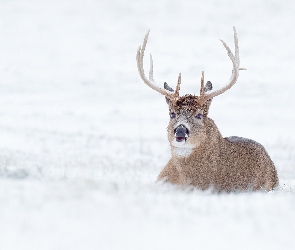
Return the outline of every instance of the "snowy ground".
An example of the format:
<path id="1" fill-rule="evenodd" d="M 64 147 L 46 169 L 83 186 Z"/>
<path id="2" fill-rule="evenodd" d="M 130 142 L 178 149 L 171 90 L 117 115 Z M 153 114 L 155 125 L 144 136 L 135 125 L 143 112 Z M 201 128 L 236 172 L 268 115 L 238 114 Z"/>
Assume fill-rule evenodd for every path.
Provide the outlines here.
<path id="1" fill-rule="evenodd" d="M 0 213 L 0 249 L 201 249 L 295 249 L 295 115 L 295 70 L 295 2 L 290 0 L 204 1 L 133 0 L 129 1 L 111 0 L 38 1 L 2 0 L 0 4 Z M 135 55 L 147 30 L 151 29 L 147 52 L 153 52 L 156 81 L 161 84 L 165 81 L 174 87 L 178 73 L 182 72 L 182 93 L 198 93 L 201 71 L 205 70 L 205 80 L 210 80 L 216 89 L 226 83 L 231 73 L 231 64 L 219 39 L 223 39 L 233 48 L 233 24 L 239 35 L 241 66 L 249 69 L 241 73 L 237 84 L 225 94 L 214 99 L 209 116 L 213 118 L 224 136 L 237 135 L 254 139 L 265 146 L 277 168 L 280 180 L 280 189 L 270 193 L 213 194 L 196 190 L 185 191 L 173 186 L 155 183 L 155 179 L 171 155 L 166 137 L 166 127 L 169 119 L 166 104 L 163 97 L 143 84 L 137 73 Z"/>

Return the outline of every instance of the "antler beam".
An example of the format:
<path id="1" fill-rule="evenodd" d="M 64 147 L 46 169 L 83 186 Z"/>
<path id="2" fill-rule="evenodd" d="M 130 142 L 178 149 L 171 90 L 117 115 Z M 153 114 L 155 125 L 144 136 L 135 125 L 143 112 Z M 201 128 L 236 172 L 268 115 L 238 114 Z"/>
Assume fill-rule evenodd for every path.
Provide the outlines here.
<path id="1" fill-rule="evenodd" d="M 230 49 L 227 45 L 223 40 L 220 40 L 227 51 L 227 53 L 233 64 L 233 68 L 231 77 L 228 84 L 224 87 L 209 94 L 202 96 L 201 95 L 202 102 L 206 102 L 205 101 L 210 99 L 223 93 L 232 87 L 236 82 L 238 78 L 239 74 L 239 70 L 247 70 L 244 68 L 240 68 L 239 48 L 238 45 L 238 39 L 235 27 L 233 27 L 234 33 L 235 54 L 234 56 Z"/>
<path id="2" fill-rule="evenodd" d="M 150 30 L 149 29 L 144 38 L 143 44 L 138 48 L 136 57 L 137 61 L 137 67 L 141 78 L 149 87 L 167 97 L 172 100 L 177 100 L 179 97 L 179 93 L 181 81 L 181 74 L 179 74 L 176 90 L 174 92 L 161 88 L 155 83 L 153 75 L 153 62 L 152 55 L 150 55 L 150 63 L 149 78 L 146 77 L 144 71 L 143 66 L 143 62 L 144 54 L 149 34 Z M 230 49 L 224 41 L 220 40 L 225 48 L 229 57 L 232 62 L 233 66 L 232 74 L 227 85 L 220 89 L 213 92 L 209 94 L 204 94 L 204 74 L 202 71 L 202 76 L 200 96 L 200 103 L 203 103 L 210 99 L 223 93 L 232 87 L 236 82 L 238 78 L 240 70 L 245 70 L 244 68 L 240 68 L 240 61 L 239 54 L 238 39 L 235 27 L 233 27 L 234 33 L 235 54 L 233 54 Z"/>
<path id="3" fill-rule="evenodd" d="M 143 65 L 143 61 L 145 49 L 147 42 L 150 30 L 149 29 L 144 38 L 143 45 L 138 47 L 136 58 L 137 62 L 137 66 L 141 79 L 151 88 L 164 95 L 170 99 L 177 99 L 179 96 L 179 92 L 181 81 L 181 74 L 179 74 L 177 86 L 175 92 L 169 92 L 166 90 L 159 87 L 155 82 L 153 76 L 153 61 L 151 53 L 150 56 L 150 64 L 149 79 L 146 77 L 144 72 Z"/>

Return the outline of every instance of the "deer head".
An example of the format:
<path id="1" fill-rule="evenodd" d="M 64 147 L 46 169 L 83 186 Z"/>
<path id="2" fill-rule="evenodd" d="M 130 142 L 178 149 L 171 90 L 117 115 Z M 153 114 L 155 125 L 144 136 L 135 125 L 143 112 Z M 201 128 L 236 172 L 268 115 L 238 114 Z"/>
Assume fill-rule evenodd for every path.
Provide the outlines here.
<path id="1" fill-rule="evenodd" d="M 239 67 L 240 63 L 237 33 L 236 32 L 235 27 L 233 27 L 234 32 L 235 56 L 231 51 L 224 41 L 220 40 L 227 51 L 229 57 L 232 62 L 233 66 L 232 74 L 227 85 L 220 89 L 207 94 L 206 92 L 212 89 L 211 83 L 209 81 L 204 87 L 204 72 L 202 72 L 200 94 L 199 96 L 189 94 L 182 96 L 179 95 L 181 80 L 181 74 L 179 74 L 177 85 L 175 91 L 164 82 L 164 89 L 160 88 L 155 82 L 153 76 L 153 64 L 152 55 L 150 55 L 150 65 L 149 78 L 146 78 L 143 67 L 143 61 L 144 53 L 148 38 L 149 30 L 146 34 L 142 45 L 138 48 L 137 55 L 137 66 L 141 79 L 150 87 L 166 97 L 166 100 L 169 107 L 170 121 L 168 127 L 168 138 L 172 147 L 177 148 L 191 150 L 195 148 L 205 141 L 210 119 L 207 117 L 212 98 L 223 93 L 232 87 L 238 79 L 239 71 L 244 69 Z"/>

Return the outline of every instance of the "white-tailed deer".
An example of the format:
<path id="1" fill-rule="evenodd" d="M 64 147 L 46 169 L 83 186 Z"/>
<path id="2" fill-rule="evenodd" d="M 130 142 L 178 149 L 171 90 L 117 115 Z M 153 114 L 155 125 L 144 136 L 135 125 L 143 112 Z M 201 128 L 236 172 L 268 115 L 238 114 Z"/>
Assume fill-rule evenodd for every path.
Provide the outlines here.
<path id="1" fill-rule="evenodd" d="M 175 91 L 165 83 L 163 89 L 157 86 L 153 78 L 153 63 L 152 56 L 150 56 L 150 65 L 149 78 L 146 78 L 143 67 L 143 59 L 149 33 L 149 30 L 144 39 L 143 45 L 139 47 L 137 53 L 137 66 L 141 78 L 149 87 L 165 96 L 169 107 L 170 121 L 167 129 L 168 133 L 168 138 L 171 148 L 172 157 L 159 175 L 158 180 L 167 181 L 171 183 L 183 185 L 193 185 L 203 190 L 211 188 L 217 191 L 225 191 L 262 190 L 270 191 L 278 185 L 278 176 L 274 165 L 268 154 L 262 145 L 252 140 L 234 136 L 232 137 L 223 138 L 213 120 L 208 117 L 208 111 L 213 97 L 220 95 L 232 87 L 238 79 L 240 66 L 238 40 L 236 31 L 234 27 L 235 56 L 231 51 L 224 41 L 221 40 L 233 65 L 232 74 L 228 84 L 224 87 L 220 89 L 207 94 L 206 91 L 213 89 L 209 81 L 204 87 L 204 73 L 202 72 L 200 95 L 198 96 L 188 94 L 183 96 L 179 96 L 181 80 L 181 75 L 179 74 L 177 86 Z"/>

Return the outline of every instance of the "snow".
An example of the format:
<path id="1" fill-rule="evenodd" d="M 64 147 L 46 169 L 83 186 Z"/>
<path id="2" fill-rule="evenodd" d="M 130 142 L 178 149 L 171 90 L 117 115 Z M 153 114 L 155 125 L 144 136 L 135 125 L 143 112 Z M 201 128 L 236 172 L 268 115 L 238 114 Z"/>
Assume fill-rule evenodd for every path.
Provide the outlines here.
<path id="1" fill-rule="evenodd" d="M 0 2 L 0 56 L 0 249 L 240 249 L 295 249 L 295 141 L 294 128 L 295 86 L 294 82 L 295 34 L 295 2 L 290 0 L 204 1 L 152 0 L 123 1 L 67 0 L 57 1 L 13 0 Z M 154 182 L 171 155 L 166 133 L 169 115 L 164 97 L 147 87 L 138 76 L 135 58 L 137 47 L 141 45 L 147 30 L 151 30 L 145 54 L 153 53 L 155 81 L 160 85 L 165 81 L 175 89 L 178 73 L 182 73 L 181 94 L 196 94 L 199 90 L 201 71 L 205 71 L 205 82 L 211 80 L 214 90 L 226 84 L 231 74 L 232 65 L 219 39 L 223 40 L 233 49 L 233 25 L 238 31 L 241 65 L 248 71 L 241 71 L 237 84 L 224 94 L 213 99 L 208 116 L 215 121 L 223 136 L 239 136 L 255 140 L 264 146 L 276 165 L 280 180 L 280 188 L 273 192 L 222 194 L 186 189 Z M 149 66 L 147 55 L 144 66 L 147 73 Z"/>

